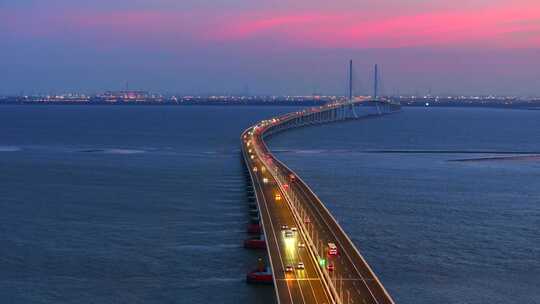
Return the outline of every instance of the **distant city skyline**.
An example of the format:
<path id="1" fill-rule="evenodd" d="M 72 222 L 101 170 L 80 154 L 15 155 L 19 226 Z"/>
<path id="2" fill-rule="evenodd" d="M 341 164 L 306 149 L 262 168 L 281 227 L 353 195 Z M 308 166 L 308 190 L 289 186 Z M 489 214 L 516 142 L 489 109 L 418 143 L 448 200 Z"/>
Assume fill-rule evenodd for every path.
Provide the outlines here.
<path id="1" fill-rule="evenodd" d="M 0 94 L 28 94 L 74 92 L 92 93 L 121 89 L 129 81 L 130 87 L 154 92 L 188 94 L 307 95 L 314 93 L 344 95 L 347 91 L 347 61 L 352 58 L 355 63 L 355 94 L 371 94 L 372 65 L 378 63 L 382 71 L 382 93 L 389 95 L 401 94 L 468 95 L 503 95 L 540 96 L 540 2 L 529 0 L 444 0 L 422 1 L 368 0 L 364 1 L 346 0 L 329 1 L 317 0 L 268 0 L 260 3 L 246 0 L 182 0 L 96 0 L 92 1 L 60 0 L 8 0 L 0 3 L 0 39 L 2 46 L 0 61 Z"/>

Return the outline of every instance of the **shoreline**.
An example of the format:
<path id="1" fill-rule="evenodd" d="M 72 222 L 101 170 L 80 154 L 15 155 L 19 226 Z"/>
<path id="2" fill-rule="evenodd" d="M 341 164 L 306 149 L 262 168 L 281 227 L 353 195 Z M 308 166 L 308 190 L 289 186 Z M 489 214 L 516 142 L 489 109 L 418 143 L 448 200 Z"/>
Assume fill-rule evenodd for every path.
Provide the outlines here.
<path id="1" fill-rule="evenodd" d="M 225 107 L 244 106 L 254 106 L 267 107 L 272 106 L 295 107 L 307 107 L 320 106 L 326 104 L 322 102 L 262 102 L 240 103 L 214 102 L 199 102 L 167 103 L 145 102 L 121 103 L 105 103 L 83 102 L 50 102 L 46 103 L 40 102 L 0 102 L 0 106 L 11 106 L 15 105 L 28 106 L 221 106 Z M 540 104 L 518 104 L 512 105 L 494 104 L 490 105 L 464 104 L 449 104 L 431 105 L 427 106 L 418 104 L 404 104 L 401 108 L 481 108 L 504 109 L 540 111 Z"/>

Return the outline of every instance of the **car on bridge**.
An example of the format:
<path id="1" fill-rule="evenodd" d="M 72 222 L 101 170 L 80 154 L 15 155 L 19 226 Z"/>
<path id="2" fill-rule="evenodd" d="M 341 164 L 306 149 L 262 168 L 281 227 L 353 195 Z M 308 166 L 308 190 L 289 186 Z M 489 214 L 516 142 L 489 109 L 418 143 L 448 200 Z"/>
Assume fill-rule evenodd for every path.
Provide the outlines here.
<path id="1" fill-rule="evenodd" d="M 328 264 L 327 269 L 329 271 L 334 271 L 335 269 L 335 267 L 333 263 L 329 263 L 331 264 Z"/>
<path id="2" fill-rule="evenodd" d="M 277 201 L 281 201 L 282 197 L 281 194 L 277 193 L 276 195 L 275 193 L 275 200 Z"/>
<path id="3" fill-rule="evenodd" d="M 288 238 L 292 238 L 294 235 L 293 231 L 289 229 L 287 230 L 285 230 L 285 237 Z"/>
<path id="4" fill-rule="evenodd" d="M 328 243 L 328 254 L 332 256 L 334 256 L 338 255 L 338 251 L 337 246 L 333 243 Z"/>
<path id="5" fill-rule="evenodd" d="M 286 265 L 285 270 L 287 272 L 292 272 L 294 271 L 294 267 L 291 265 Z"/>
<path id="6" fill-rule="evenodd" d="M 297 267 L 297 269 L 301 270 L 305 269 L 305 266 L 303 262 L 298 262 Z"/>

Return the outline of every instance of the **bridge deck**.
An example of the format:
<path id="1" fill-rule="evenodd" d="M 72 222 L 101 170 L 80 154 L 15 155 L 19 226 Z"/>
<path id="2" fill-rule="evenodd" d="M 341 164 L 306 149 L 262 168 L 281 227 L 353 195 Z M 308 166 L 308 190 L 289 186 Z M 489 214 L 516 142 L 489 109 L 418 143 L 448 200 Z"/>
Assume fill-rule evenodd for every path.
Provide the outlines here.
<path id="1" fill-rule="evenodd" d="M 276 293 L 279 303 L 361 303 L 390 304 L 394 302 L 360 253 L 346 234 L 319 199 L 303 181 L 291 170 L 272 155 L 264 141 L 264 137 L 275 132 L 301 124 L 343 120 L 343 107 L 350 107 L 351 103 L 344 105 L 334 105 L 324 108 L 285 115 L 280 118 L 261 123 L 245 131 L 242 136 L 243 144 L 242 149 L 245 161 L 251 176 L 260 212 L 261 221 L 266 239 L 267 248 L 273 273 Z M 283 225 L 299 228 L 293 237 L 285 237 L 285 233 L 282 229 Z M 339 252 L 338 256 L 327 255 L 327 243 L 335 243 Z M 302 262 L 306 265 L 304 270 L 296 269 L 297 262 Z M 285 271 L 288 264 L 296 268 L 291 272 Z M 333 271 L 328 270 L 329 263 L 335 267 Z M 299 248 L 298 243 L 306 244 L 305 248 Z M 281 200 L 276 200 L 276 194 L 281 195 Z M 320 264 L 321 258 L 325 263 Z"/>
<path id="2" fill-rule="evenodd" d="M 269 180 L 268 184 L 263 184 L 261 175 L 255 174 L 253 177 L 254 188 L 258 202 L 261 220 L 263 225 L 270 259 L 273 272 L 276 291 L 280 303 L 332 303 L 331 298 L 323 285 L 322 278 L 318 275 L 315 262 L 309 254 L 307 248 L 302 249 L 298 248 L 298 242 L 305 243 L 305 239 L 300 235 L 293 239 L 285 239 L 284 233 L 281 229 L 282 224 L 291 227 L 296 227 L 297 225 L 288 204 L 284 201 L 278 202 L 275 201 L 275 193 L 281 193 L 279 189 L 276 185 L 276 181 L 271 179 L 270 174 L 265 175 Z M 293 273 L 287 273 L 285 269 L 287 265 L 291 265 L 296 268 L 297 263 L 301 261 L 305 263 L 305 270 L 297 270 Z M 261 165 L 256 160 L 249 163 L 253 166 Z"/>

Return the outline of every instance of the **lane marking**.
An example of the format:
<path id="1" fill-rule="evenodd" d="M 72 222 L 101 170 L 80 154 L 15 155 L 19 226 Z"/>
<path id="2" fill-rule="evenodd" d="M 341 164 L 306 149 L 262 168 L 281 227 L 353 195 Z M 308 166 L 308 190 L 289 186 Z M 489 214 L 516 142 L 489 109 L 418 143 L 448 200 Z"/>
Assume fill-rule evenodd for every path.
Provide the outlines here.
<path id="1" fill-rule="evenodd" d="M 267 211 L 267 213 L 270 218 L 270 208 L 275 209 L 275 206 L 271 207 L 268 207 L 268 202 L 266 199 L 265 191 L 261 192 L 263 195 Z M 282 243 L 277 243 L 278 249 L 278 254 L 279 254 L 283 269 L 285 269 L 283 262 L 283 259 L 281 255 L 281 249 L 283 248 Z M 302 286 L 298 283 L 297 283 L 300 293 L 300 295 L 302 299 L 302 303 L 306 303 L 306 301 L 302 290 Z M 270 197 L 272 197 L 273 191 L 272 187 L 268 187 L 267 186 L 266 191 L 270 193 Z M 276 238 L 276 233 L 275 228 L 273 224 L 273 221 L 271 221 L 271 224 L 273 232 L 274 238 Z M 278 219 L 282 219 L 286 220 L 286 218 L 281 218 L 279 212 L 276 212 L 277 214 Z M 288 283 L 287 285 L 292 301 L 292 296 Z M 273 180 L 277 183 L 279 182 L 272 176 Z M 290 280 L 284 279 L 288 282 L 294 280 Z M 281 235 L 281 228 L 280 230 L 280 237 Z M 275 210 L 278 211 L 280 210 Z M 286 276 L 286 271 L 285 274 Z"/>
<path id="2" fill-rule="evenodd" d="M 268 205 L 264 191 L 260 183 L 259 178 L 256 174 L 256 178 L 257 184 L 261 190 L 262 198 L 264 202 L 265 206 L 265 210 L 270 220 L 270 225 L 272 230 L 272 234 L 276 243 L 277 249 L 278 254 L 282 268 L 282 270 L 285 274 L 285 267 L 283 263 L 283 259 L 281 255 L 279 243 L 275 234 L 275 229 L 273 223 L 272 218 L 268 209 Z M 288 285 L 289 284 L 286 284 L 289 295 L 292 304 L 294 302 L 291 291 Z M 277 279 L 277 274 L 273 274 Z M 276 285 L 276 289 L 278 288 Z"/>
<path id="3" fill-rule="evenodd" d="M 304 243 L 307 243 L 307 240 L 304 229 L 301 227 L 304 227 L 302 223 L 301 224 L 302 219 L 298 219 L 297 213 L 293 210 L 292 205 L 293 205 L 291 201 L 288 193 L 281 188 L 281 185 L 278 180 L 274 178 L 278 184 L 280 191 L 283 195 L 287 203 L 285 207 L 292 216 L 293 220 L 298 228 L 299 228 L 298 232 L 302 239 Z M 317 260 L 314 253 L 312 251 L 310 247 L 305 249 L 310 253 L 303 252 L 308 255 L 308 259 L 311 265 L 313 265 L 317 272 L 324 276 L 321 271 L 320 267 L 316 261 Z M 329 289 L 327 281 L 321 279 L 321 285 L 327 289 L 324 293 L 326 299 L 330 302 L 335 303 L 330 294 L 333 291 L 327 290 Z M 313 292 L 314 298 L 317 298 L 316 293 L 310 281 L 309 282 L 310 286 Z"/>

